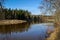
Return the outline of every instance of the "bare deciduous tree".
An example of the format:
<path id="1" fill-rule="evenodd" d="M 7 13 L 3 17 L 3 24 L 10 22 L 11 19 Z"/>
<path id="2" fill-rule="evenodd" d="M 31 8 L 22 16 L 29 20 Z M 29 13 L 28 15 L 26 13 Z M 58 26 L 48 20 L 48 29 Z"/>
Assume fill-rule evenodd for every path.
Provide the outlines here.
<path id="1" fill-rule="evenodd" d="M 41 4 L 42 4 L 42 7 L 40 4 L 40 8 L 39 6 L 40 10 L 42 8 L 44 10 L 46 11 L 44 12 L 49 12 L 47 11 L 53 12 L 58 10 L 59 8 L 60 10 L 60 0 L 43 0 Z"/>
<path id="2" fill-rule="evenodd" d="M 54 12 L 55 16 L 55 20 L 56 22 L 60 22 L 60 0 L 43 0 L 42 4 L 43 6 L 42 7 L 43 11 L 44 9 L 47 14 L 48 12 L 49 11 L 52 15 Z M 41 6 L 40 7 L 41 9 Z"/>

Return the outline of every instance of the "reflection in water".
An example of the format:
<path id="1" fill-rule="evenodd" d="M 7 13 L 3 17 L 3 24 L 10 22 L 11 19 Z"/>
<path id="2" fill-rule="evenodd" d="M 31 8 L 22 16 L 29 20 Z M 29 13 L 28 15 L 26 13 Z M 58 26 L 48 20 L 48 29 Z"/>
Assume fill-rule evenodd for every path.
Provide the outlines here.
<path id="1" fill-rule="evenodd" d="M 27 23 L 23 23 L 23 24 L 11 25 L 6 25 L 0 26 L 0 33 L 6 33 L 17 32 L 23 32 L 28 31 L 29 27 L 29 24 Z"/>
<path id="2" fill-rule="evenodd" d="M 50 28 L 52 32 L 52 29 L 54 29 L 53 25 L 50 25 L 49 23 L 49 25 L 45 23 L 36 24 L 38 23 L 34 24 L 33 25 L 34 21 L 32 24 L 28 23 L 19 24 L 15 25 L 8 25 L 0 26 L 0 40 L 44 40 L 46 35 L 48 35 L 46 33 L 49 28 L 50 31 Z"/>
<path id="3" fill-rule="evenodd" d="M 42 22 L 39 21 L 32 21 L 31 24 L 38 24 Z"/>

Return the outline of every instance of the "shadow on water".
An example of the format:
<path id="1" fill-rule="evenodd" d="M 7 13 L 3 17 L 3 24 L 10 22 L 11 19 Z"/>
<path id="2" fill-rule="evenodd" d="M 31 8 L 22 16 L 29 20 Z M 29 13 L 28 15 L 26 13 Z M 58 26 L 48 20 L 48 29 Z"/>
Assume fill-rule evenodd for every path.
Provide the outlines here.
<path id="1" fill-rule="evenodd" d="M 48 34 L 47 34 L 49 29 L 49 31 L 53 31 L 54 27 L 53 23 L 44 23 L 36 22 L 32 22 L 30 23 L 25 23 L 14 25 L 6 25 L 0 26 L 0 40 L 45 40 L 45 38 L 46 38 Z"/>
<path id="2" fill-rule="evenodd" d="M 0 26 L 0 33 L 4 33 L 2 34 L 6 33 L 17 32 L 23 32 L 28 31 L 29 27 L 30 24 L 26 23 L 21 23 L 23 24 L 18 24 L 14 25 L 16 24 L 12 25 L 4 25 Z"/>

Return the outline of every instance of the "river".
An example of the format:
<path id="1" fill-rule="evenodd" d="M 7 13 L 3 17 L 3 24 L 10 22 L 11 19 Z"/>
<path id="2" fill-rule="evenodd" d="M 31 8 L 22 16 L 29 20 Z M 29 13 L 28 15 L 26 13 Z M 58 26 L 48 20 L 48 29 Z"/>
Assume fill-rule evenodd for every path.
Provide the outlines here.
<path id="1" fill-rule="evenodd" d="M 47 30 L 52 31 L 54 30 L 54 24 L 52 23 L 22 23 L 24 24 L 11 25 L 6 25 L 0 26 L 0 40 L 45 40 L 48 36 L 47 32 L 49 31 Z"/>

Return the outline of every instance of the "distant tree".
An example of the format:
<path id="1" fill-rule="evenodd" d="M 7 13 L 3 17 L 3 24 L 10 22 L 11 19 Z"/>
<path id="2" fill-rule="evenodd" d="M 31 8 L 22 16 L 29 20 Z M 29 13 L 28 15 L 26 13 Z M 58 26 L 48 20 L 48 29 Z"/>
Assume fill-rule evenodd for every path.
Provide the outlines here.
<path id="1" fill-rule="evenodd" d="M 4 5 L 3 5 L 6 0 L 0 0 L 0 20 L 3 19 L 5 19 L 5 15 L 3 11 L 3 9 Z"/>
<path id="2" fill-rule="evenodd" d="M 5 0 L 0 0 L 0 8 L 3 8 L 3 3 L 4 5 Z"/>

